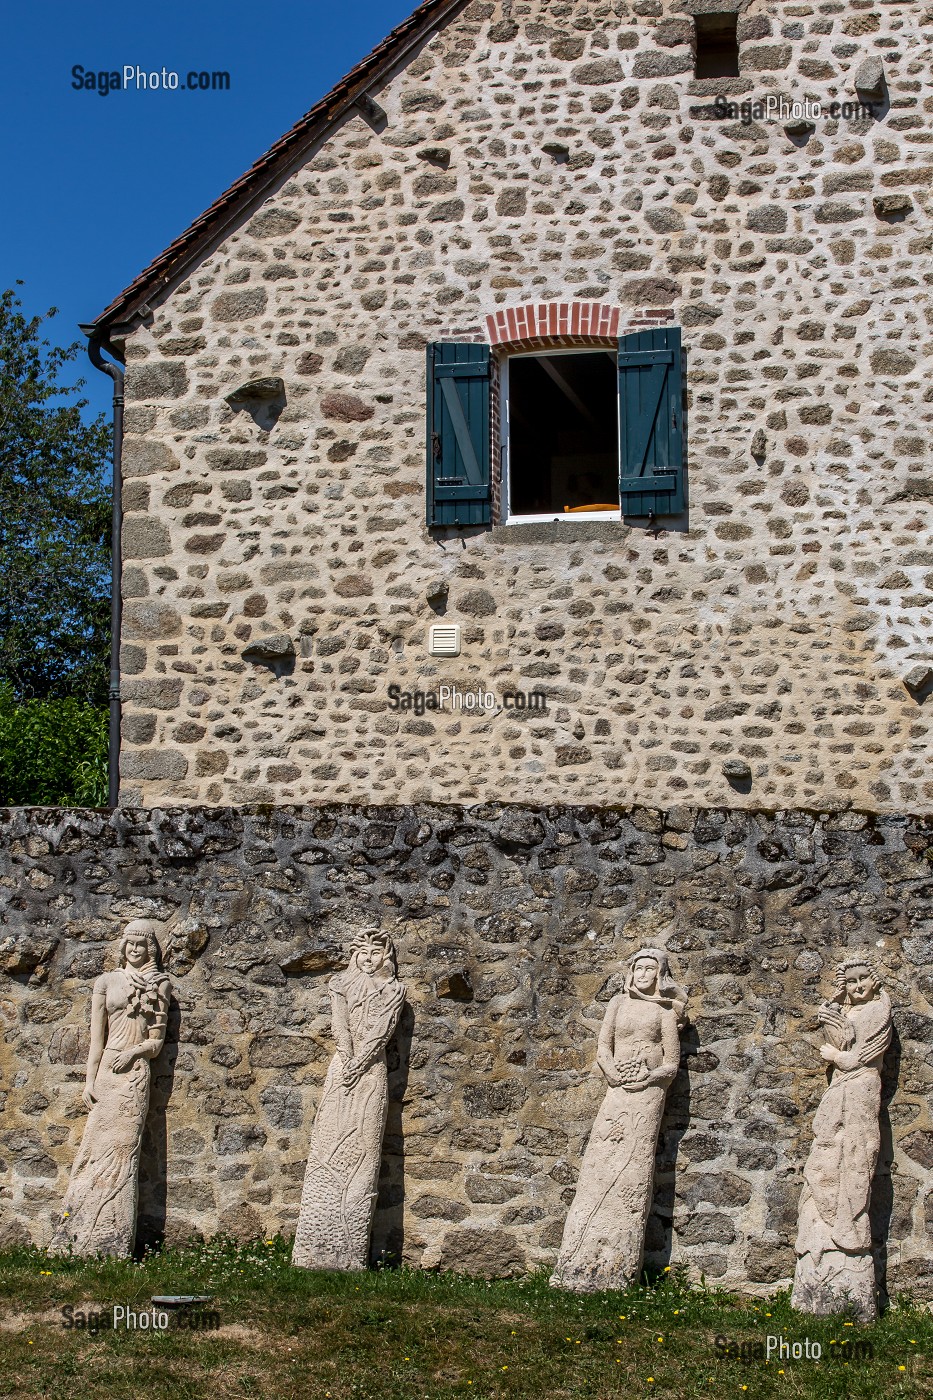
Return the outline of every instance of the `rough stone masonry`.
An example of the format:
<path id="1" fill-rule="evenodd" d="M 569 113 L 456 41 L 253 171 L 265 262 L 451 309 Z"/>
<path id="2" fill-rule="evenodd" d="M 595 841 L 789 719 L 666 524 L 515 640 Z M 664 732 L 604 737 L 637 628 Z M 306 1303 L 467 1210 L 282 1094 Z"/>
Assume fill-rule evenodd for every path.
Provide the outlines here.
<path id="1" fill-rule="evenodd" d="M 183 275 L 149 297 L 150 315 L 124 339 L 127 364 L 122 781 L 126 803 L 531 801 L 931 812 L 929 691 L 933 660 L 933 543 L 930 536 L 933 10 L 927 0 L 472 1 L 371 86 L 385 122 L 346 113 L 273 190 L 263 190 Z M 424 498 L 426 341 L 489 339 L 486 318 L 499 310 L 562 301 L 620 308 L 622 330 L 654 317 L 682 327 L 687 356 L 688 516 L 657 532 L 620 523 L 428 532 Z M 388 685 L 428 688 L 437 683 L 547 691 L 548 715 L 398 715 L 386 706 Z M 695 80 L 693 14 L 737 9 L 741 77 Z M 739 103 L 775 95 L 821 102 L 824 113 L 811 124 L 710 117 L 717 93 Z M 426 630 L 440 616 L 463 625 L 463 654 L 452 663 L 427 658 Z M 837 120 L 829 107 L 871 96 L 874 115 Z"/>
<path id="2" fill-rule="evenodd" d="M 742 1291 L 766 1292 L 791 1278 L 797 1209 L 814 1108 L 827 1084 L 814 1008 L 831 986 L 833 965 L 848 949 L 871 948 L 893 1002 L 896 1037 L 885 1062 L 881 1153 L 872 1210 L 880 1271 L 889 1288 L 931 1298 L 933 1017 L 933 832 L 927 819 L 856 813 L 749 813 L 742 810 L 422 805 L 408 807 L 338 806 L 261 810 L 171 808 L 104 813 L 34 810 L 0 811 L 0 1243 L 48 1243 L 86 1118 L 81 1101 L 91 983 L 112 961 L 115 937 L 130 916 L 176 918 L 165 947 L 174 995 L 165 1050 L 156 1062 L 141 1181 L 141 1239 L 222 1232 L 246 1237 L 294 1231 L 312 1117 L 333 1048 L 325 985 L 354 929 L 376 921 L 393 934 L 410 1007 L 390 1048 L 390 1106 L 373 1243 L 374 1256 L 499 1275 L 553 1264 L 603 1082 L 593 1067 L 601 1017 L 632 949 L 661 938 L 689 995 L 689 1021 L 659 1140 L 647 1259 L 655 1266 L 680 1265 Z"/>

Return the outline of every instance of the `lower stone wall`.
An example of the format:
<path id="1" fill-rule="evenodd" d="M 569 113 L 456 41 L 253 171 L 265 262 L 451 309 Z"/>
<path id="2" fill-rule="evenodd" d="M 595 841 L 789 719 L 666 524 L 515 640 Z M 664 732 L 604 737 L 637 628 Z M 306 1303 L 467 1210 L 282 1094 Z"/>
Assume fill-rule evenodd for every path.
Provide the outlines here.
<path id="1" fill-rule="evenodd" d="M 691 996 L 680 1074 L 671 1090 L 658 1148 L 655 1200 L 648 1232 L 649 1262 L 680 1264 L 739 1290 L 765 1291 L 791 1277 L 797 1206 L 813 1113 L 826 1082 L 814 1009 L 831 987 L 833 962 L 849 947 L 872 947 L 894 1004 L 897 1033 L 885 1064 L 883 1144 L 873 1207 L 877 1233 L 886 1239 L 888 1288 L 933 1297 L 933 1122 L 929 1111 L 933 1076 L 933 828 L 929 820 L 842 813 L 424 806 L 388 808 L 326 806 L 268 810 L 0 810 L 0 1242 L 48 1243 L 86 1118 L 81 1102 L 92 979 L 114 963 L 114 939 L 130 916 L 178 917 L 164 947 L 174 993 L 166 1047 L 156 1063 L 139 1198 L 141 1238 L 224 1232 L 243 1237 L 294 1229 L 311 1123 L 332 1049 L 326 984 L 353 929 L 377 921 L 394 936 L 410 1003 L 390 1050 L 390 1109 L 372 1251 L 418 1264 L 502 1274 L 548 1265 L 554 1261 L 584 1146 L 604 1089 L 593 1060 L 604 1005 L 620 984 L 621 963 L 641 942 L 663 942 Z"/>

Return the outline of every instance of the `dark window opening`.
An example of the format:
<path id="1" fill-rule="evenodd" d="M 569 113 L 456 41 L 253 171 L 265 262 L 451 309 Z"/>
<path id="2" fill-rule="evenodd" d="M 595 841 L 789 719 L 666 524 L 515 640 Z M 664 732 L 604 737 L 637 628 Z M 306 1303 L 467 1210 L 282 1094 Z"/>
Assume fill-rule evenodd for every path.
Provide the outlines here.
<path id="1" fill-rule="evenodd" d="M 695 78 L 700 79 L 719 78 L 739 75 L 739 53 L 737 35 L 737 13 L 718 13 L 695 16 L 696 34 L 696 55 Z"/>
<path id="2" fill-rule="evenodd" d="M 512 515 L 555 515 L 619 510 L 618 425 L 618 376 L 616 352 L 603 351 L 512 357 L 508 369 L 508 446 L 510 511 Z"/>

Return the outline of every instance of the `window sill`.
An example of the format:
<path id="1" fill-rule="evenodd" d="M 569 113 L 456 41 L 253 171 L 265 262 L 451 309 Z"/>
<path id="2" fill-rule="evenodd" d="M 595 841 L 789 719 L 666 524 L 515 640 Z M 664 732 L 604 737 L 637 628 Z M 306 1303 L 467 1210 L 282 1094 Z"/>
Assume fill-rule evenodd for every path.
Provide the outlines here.
<path id="1" fill-rule="evenodd" d="M 511 515 L 502 523 L 509 527 L 546 523 L 552 523 L 562 525 L 592 521 L 618 521 L 622 519 L 621 510 L 599 512 L 595 511 L 582 512 L 553 512 L 523 515 Z"/>
<path id="2" fill-rule="evenodd" d="M 619 516 L 583 519 L 571 517 L 556 518 L 551 515 L 538 519 L 523 517 L 493 527 L 492 536 L 495 542 L 510 546 L 517 544 L 569 544 L 599 541 L 617 543 L 631 532 L 631 527 L 625 524 Z"/>

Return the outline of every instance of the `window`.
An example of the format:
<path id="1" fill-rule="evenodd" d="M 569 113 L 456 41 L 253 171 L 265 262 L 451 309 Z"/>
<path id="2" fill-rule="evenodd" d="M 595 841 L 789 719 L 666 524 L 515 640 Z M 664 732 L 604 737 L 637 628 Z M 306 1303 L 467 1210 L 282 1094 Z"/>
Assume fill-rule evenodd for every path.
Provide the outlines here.
<path id="1" fill-rule="evenodd" d="M 719 78 L 739 75 L 739 55 L 737 35 L 737 13 L 714 13 L 695 16 L 696 36 L 696 54 L 695 75 L 697 79 Z"/>
<path id="2" fill-rule="evenodd" d="M 619 513 L 617 357 L 615 351 L 593 351 L 519 355 L 509 358 L 502 385 L 504 440 L 507 461 L 508 517 L 552 517 L 556 514 Z"/>
<path id="3" fill-rule="evenodd" d="M 685 509 L 680 329 L 659 328 L 622 335 L 616 347 L 517 352 L 500 361 L 497 401 L 501 440 L 493 444 L 493 381 L 496 368 L 488 345 L 449 342 L 427 346 L 427 522 L 429 526 L 485 526 L 500 521 L 648 518 L 676 515 Z M 502 463 L 494 482 L 492 463 Z"/>

